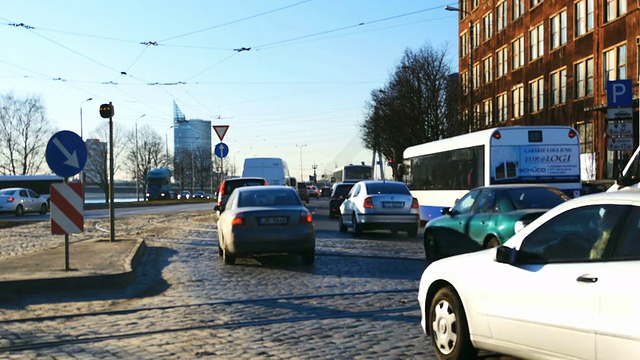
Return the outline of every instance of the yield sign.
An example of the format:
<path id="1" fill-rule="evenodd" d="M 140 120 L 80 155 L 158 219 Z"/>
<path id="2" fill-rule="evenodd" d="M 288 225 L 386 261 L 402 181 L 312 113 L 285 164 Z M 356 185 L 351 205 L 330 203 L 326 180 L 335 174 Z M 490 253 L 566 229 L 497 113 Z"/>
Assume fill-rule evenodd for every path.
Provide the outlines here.
<path id="1" fill-rule="evenodd" d="M 222 141 L 229 127 L 229 125 L 214 125 L 213 127 L 220 140 L 221 141 Z"/>

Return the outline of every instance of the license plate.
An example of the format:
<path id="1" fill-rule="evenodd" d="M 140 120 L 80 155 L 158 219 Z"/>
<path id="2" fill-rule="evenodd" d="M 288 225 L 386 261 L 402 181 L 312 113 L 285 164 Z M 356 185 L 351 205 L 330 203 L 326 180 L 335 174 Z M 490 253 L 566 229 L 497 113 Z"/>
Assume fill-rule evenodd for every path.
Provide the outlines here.
<path id="1" fill-rule="evenodd" d="M 282 216 L 278 216 L 280 217 L 260 217 L 257 222 L 261 225 L 280 225 L 287 224 L 288 222 L 288 217 Z"/>
<path id="2" fill-rule="evenodd" d="M 398 202 L 388 201 L 386 202 L 382 202 L 382 206 L 385 208 L 400 208 L 404 207 L 404 203 L 402 202 Z"/>

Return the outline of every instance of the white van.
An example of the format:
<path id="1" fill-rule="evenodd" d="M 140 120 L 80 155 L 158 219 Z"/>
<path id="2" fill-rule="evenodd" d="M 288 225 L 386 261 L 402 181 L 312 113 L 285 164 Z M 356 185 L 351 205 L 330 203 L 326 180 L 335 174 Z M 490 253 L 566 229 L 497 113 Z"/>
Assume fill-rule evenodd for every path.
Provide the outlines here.
<path id="1" fill-rule="evenodd" d="M 244 177 L 261 177 L 267 180 L 269 185 L 282 185 L 291 186 L 289 170 L 287 164 L 283 159 L 279 158 L 255 157 L 257 158 L 249 158 L 245 159 L 242 175 Z"/>

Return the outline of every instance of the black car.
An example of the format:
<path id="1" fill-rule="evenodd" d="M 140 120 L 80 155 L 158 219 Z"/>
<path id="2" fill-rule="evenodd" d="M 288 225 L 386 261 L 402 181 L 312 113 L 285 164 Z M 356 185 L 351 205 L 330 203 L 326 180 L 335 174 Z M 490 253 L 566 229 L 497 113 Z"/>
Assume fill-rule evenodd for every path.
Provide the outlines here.
<path id="1" fill-rule="evenodd" d="M 309 191 L 306 184 L 303 182 L 298 182 L 297 185 L 298 194 L 301 200 L 305 202 L 305 203 L 309 203 L 310 202 L 310 198 Z"/>
<path id="2" fill-rule="evenodd" d="M 195 199 L 199 198 L 202 199 L 206 198 L 206 195 L 204 191 L 196 191 L 193 196 L 194 200 Z"/>
<path id="3" fill-rule="evenodd" d="M 329 205 L 329 218 L 335 218 L 339 214 L 339 210 L 340 206 L 355 183 L 339 183 L 333 185 L 333 188 L 331 194 Z"/>
<path id="4" fill-rule="evenodd" d="M 320 188 L 320 196 L 323 197 L 330 197 L 331 195 L 332 190 L 330 186 L 325 185 Z"/>
<path id="5" fill-rule="evenodd" d="M 218 216 L 224 211 L 227 201 L 231 193 L 237 188 L 248 186 L 267 186 L 268 184 L 266 179 L 259 177 L 241 177 L 239 178 L 225 179 L 221 184 L 218 191 L 217 198 L 217 204 L 214 209 Z"/>

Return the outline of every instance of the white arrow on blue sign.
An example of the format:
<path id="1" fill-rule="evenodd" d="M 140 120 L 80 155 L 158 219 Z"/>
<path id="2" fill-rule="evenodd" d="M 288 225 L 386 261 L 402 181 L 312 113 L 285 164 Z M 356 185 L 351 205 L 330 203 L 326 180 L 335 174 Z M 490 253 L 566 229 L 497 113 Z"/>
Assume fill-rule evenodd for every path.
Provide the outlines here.
<path id="1" fill-rule="evenodd" d="M 70 177 L 79 173 L 85 166 L 87 158 L 87 153 L 86 146 L 82 138 L 75 133 L 70 131 L 65 130 L 56 133 L 50 139 L 46 148 L 46 161 L 53 172 L 57 175 L 63 177 Z"/>
<path id="2" fill-rule="evenodd" d="M 229 151 L 229 150 L 228 146 L 224 143 L 220 142 L 214 146 L 214 152 L 216 156 L 220 158 L 224 158 L 228 155 Z"/>

